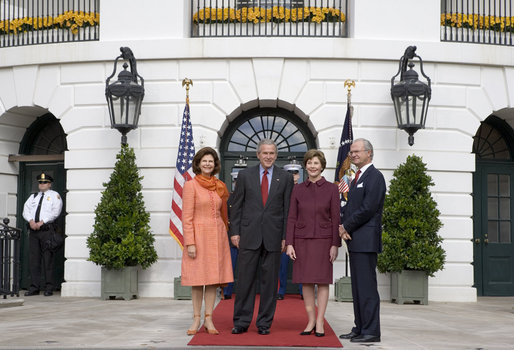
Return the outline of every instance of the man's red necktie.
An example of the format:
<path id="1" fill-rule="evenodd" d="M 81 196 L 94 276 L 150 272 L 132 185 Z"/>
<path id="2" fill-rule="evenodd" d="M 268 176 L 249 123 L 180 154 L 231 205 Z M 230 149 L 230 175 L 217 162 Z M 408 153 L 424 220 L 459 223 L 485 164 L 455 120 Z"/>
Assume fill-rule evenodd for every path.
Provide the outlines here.
<path id="1" fill-rule="evenodd" d="M 358 170 L 354 179 L 354 184 L 356 185 L 360 174 L 361 172 L 361 170 Z"/>
<path id="2" fill-rule="evenodd" d="M 267 170 L 265 170 L 262 177 L 261 186 L 261 193 L 262 197 L 263 205 L 265 205 L 268 197 L 268 179 L 267 174 L 268 174 Z"/>

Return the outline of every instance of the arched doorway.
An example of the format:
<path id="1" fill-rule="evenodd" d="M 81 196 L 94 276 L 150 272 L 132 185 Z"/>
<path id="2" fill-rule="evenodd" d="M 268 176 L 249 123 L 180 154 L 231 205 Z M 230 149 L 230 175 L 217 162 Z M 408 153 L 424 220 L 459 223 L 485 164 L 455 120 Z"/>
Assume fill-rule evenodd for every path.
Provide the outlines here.
<path id="1" fill-rule="evenodd" d="M 222 168 L 221 179 L 227 184 L 231 183 L 230 173 L 234 164 L 241 156 L 247 158 L 248 167 L 259 163 L 256 154 L 258 142 L 264 138 L 270 138 L 276 142 L 278 149 L 278 158 L 276 164 L 282 167 L 290 161 L 290 157 L 294 157 L 301 163 L 304 154 L 308 149 L 316 148 L 315 137 L 306 122 L 292 112 L 279 107 L 274 108 L 268 107 L 258 107 L 244 112 L 231 122 L 224 134 L 220 144 L 220 150 L 222 161 Z"/>
<path id="2" fill-rule="evenodd" d="M 244 156 L 249 167 L 259 163 L 256 153 L 258 144 L 261 139 L 268 138 L 274 140 L 277 145 L 278 151 L 277 166 L 282 167 L 291 161 L 292 156 L 301 163 L 306 150 L 316 147 L 315 137 L 307 124 L 302 118 L 290 111 L 279 107 L 257 107 L 244 112 L 235 118 L 225 131 L 220 146 L 220 151 L 222 162 L 222 170 L 220 177 L 227 185 L 230 191 L 232 182 L 231 171 L 237 161 Z M 288 264 L 286 293 L 296 294 L 299 290 L 298 285 L 291 283 L 292 271 L 292 264 Z M 305 170 L 301 177 L 301 179 L 305 178 Z M 234 288 L 237 290 L 237 280 Z"/>
<path id="3" fill-rule="evenodd" d="M 514 132 L 511 126 L 501 118 L 491 115 L 481 125 L 474 138 L 473 151 L 476 155 L 476 169 L 473 180 L 474 196 L 474 233 L 473 237 L 474 253 L 474 273 L 475 285 L 479 296 L 514 296 L 514 290 L 514 167 Z"/>
<path id="4" fill-rule="evenodd" d="M 39 192 L 35 177 L 43 171 L 55 178 L 51 188 L 60 193 L 63 200 L 63 209 L 57 223 L 64 233 L 66 200 L 66 176 L 64 166 L 64 151 L 67 150 L 66 136 L 58 120 L 50 112 L 39 117 L 28 127 L 20 144 L 19 154 L 10 158 L 10 161 L 16 161 L 20 163 L 19 171 L 18 190 L 17 221 L 22 229 L 21 252 L 21 278 L 20 285 L 24 290 L 30 285 L 29 274 L 29 254 L 27 226 L 22 216 L 24 202 L 33 193 Z M 54 273 L 55 285 L 59 290 L 64 278 L 64 246 L 55 253 Z"/>

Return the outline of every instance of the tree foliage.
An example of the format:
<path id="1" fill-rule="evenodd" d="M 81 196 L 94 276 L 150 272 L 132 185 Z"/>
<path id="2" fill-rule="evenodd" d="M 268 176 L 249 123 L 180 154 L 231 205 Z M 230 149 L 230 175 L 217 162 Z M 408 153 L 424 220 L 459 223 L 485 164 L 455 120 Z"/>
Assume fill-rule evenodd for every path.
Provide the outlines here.
<path id="1" fill-rule="evenodd" d="M 155 240 L 150 230 L 149 220 L 150 216 L 146 210 L 141 191 L 142 187 L 139 174 L 133 149 L 123 144 L 121 150 L 117 157 L 117 161 L 108 183 L 102 185 L 106 188 L 102 193 L 101 199 L 95 210 L 94 232 L 87 238 L 87 245 L 90 250 L 90 256 L 88 260 L 110 269 L 118 269 L 128 266 L 140 266 L 145 269 L 158 260 L 153 244 Z"/>
<path id="2" fill-rule="evenodd" d="M 400 272 L 404 270 L 415 270 L 426 271 L 431 277 L 436 272 L 443 269 L 445 261 L 446 253 L 441 246 L 442 238 L 437 234 L 442 225 L 439 216 L 440 212 L 437 208 L 437 204 L 432 197 L 429 189 L 433 184 L 432 179 L 427 173 L 426 166 L 418 156 L 413 155 L 408 157 L 405 163 L 400 165 L 395 171 L 389 187 L 389 191 L 385 199 L 383 217 L 383 250 L 378 259 L 378 271 L 383 272 Z"/>

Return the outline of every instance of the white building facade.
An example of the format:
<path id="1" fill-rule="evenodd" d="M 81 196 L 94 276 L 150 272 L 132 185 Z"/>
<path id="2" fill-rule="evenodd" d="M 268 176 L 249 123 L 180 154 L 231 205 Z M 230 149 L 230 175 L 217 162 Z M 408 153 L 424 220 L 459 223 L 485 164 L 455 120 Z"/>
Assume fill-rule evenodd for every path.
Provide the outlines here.
<path id="1" fill-rule="evenodd" d="M 137 60 L 139 74 L 145 78 L 145 94 L 138 128 L 128 134 L 128 143 L 135 151 L 141 175 L 146 206 L 151 215 L 151 225 L 159 260 L 149 268 L 140 272 L 139 292 L 142 297 L 173 297 L 173 278 L 179 277 L 182 251 L 168 233 L 173 181 L 185 95 L 182 80 L 186 77 L 194 80 L 190 92 L 190 109 L 196 148 L 210 146 L 218 149 L 223 158 L 231 131 L 253 112 L 260 110 L 284 112 L 295 124 L 301 125 L 311 139 L 306 145 L 320 148 L 327 157 L 326 179 L 333 180 L 339 140 L 347 108 L 345 80 L 352 79 L 357 85 L 352 90 L 354 138 L 363 137 L 371 140 L 375 149 L 374 164 L 390 181 L 394 169 L 413 153 L 422 157 L 434 181 L 433 194 L 441 213 L 443 245 L 447 255 L 445 268 L 429 279 L 429 299 L 435 301 L 476 301 L 478 295 L 495 295 L 484 287 L 484 280 L 513 280 L 514 250 L 509 238 L 500 262 L 486 250 L 496 242 L 484 243 L 488 220 L 476 216 L 483 202 L 491 210 L 491 193 L 479 188 L 497 175 L 501 184 L 514 189 L 514 166 L 510 157 L 492 165 L 479 162 L 472 148 L 479 128 L 488 120 L 500 120 L 491 130 L 500 130 L 510 149 L 508 136 L 514 126 L 514 52 L 509 45 L 487 45 L 441 41 L 441 3 L 432 1 L 385 0 L 349 1 L 347 11 L 347 37 L 191 37 L 192 15 L 190 0 L 138 0 L 130 1 L 110 0 L 99 2 L 100 23 L 99 40 L 0 48 L 0 214 L 20 228 L 20 206 L 24 201 L 23 180 L 42 167 L 62 164 L 66 214 L 62 296 L 100 296 L 100 267 L 88 261 L 89 251 L 85 243 L 94 223 L 94 210 L 112 170 L 120 147 L 120 134 L 110 126 L 105 95 L 105 81 L 121 46 L 130 46 Z M 409 147 L 406 133 L 397 128 L 390 92 L 391 78 L 397 72 L 399 59 L 409 45 L 417 45 L 417 54 L 423 58 L 425 73 L 432 79 L 432 93 L 426 127 L 415 134 L 415 144 Z M 63 157 L 24 158 L 23 145 L 31 142 L 29 131 L 37 133 L 37 120 L 49 114 L 56 118 L 65 136 Z M 382 300 L 389 299 L 389 275 L 379 275 L 379 290 Z M 509 193 L 499 199 L 500 211 L 512 212 L 513 203 Z M 344 275 L 345 265 L 342 251 L 333 271 L 336 278 Z M 504 214 L 500 231 L 513 230 L 511 218 Z M 510 270 L 495 271 L 498 266 L 510 266 Z"/>

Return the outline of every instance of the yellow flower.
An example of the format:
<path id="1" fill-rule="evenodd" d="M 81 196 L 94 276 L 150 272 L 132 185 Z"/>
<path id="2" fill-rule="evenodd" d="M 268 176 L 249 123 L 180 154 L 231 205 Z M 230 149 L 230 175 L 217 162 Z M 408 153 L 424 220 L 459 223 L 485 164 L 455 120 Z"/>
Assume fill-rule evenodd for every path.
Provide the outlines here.
<path id="1" fill-rule="evenodd" d="M 73 24 L 70 28 L 70 29 L 73 35 L 74 33 L 74 35 L 78 34 L 78 28 L 77 24 Z"/>
<path id="2" fill-rule="evenodd" d="M 222 23 L 244 23 L 249 22 L 257 24 L 257 23 L 272 22 L 276 21 L 281 22 L 298 22 L 311 21 L 315 23 L 328 22 L 346 21 L 346 16 L 339 9 L 328 7 L 303 7 L 290 9 L 283 6 L 274 6 L 270 8 L 259 7 L 245 7 L 235 10 L 232 8 L 203 8 L 194 13 L 192 19 L 194 24 L 215 22 Z M 78 25 L 80 19 L 75 17 L 75 21 Z M 441 21 L 443 21 L 445 14 L 441 14 Z"/>

